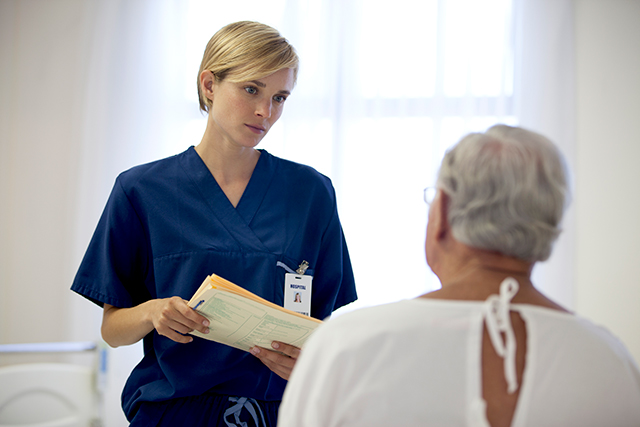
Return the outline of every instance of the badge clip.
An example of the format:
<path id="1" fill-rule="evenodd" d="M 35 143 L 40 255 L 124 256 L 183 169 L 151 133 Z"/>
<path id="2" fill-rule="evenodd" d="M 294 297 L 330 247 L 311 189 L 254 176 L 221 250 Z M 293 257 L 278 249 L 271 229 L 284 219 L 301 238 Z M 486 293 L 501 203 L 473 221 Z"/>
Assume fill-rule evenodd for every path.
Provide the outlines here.
<path id="1" fill-rule="evenodd" d="M 303 260 L 296 271 L 296 273 L 300 275 L 304 275 L 309 266 L 309 263 L 305 260 Z"/>

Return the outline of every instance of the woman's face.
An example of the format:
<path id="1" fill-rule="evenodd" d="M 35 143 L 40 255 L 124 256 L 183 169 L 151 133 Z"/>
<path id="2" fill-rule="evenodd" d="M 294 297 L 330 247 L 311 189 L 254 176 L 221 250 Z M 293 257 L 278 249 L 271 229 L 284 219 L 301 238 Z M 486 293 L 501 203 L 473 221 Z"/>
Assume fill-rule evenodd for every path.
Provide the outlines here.
<path id="1" fill-rule="evenodd" d="M 210 97 L 212 104 L 209 110 L 209 117 L 215 137 L 229 144 L 247 148 L 252 148 L 256 146 L 280 117 L 283 111 L 285 101 L 292 91 L 294 82 L 293 70 L 284 68 L 266 77 L 246 82 L 234 83 L 224 80 L 220 82 L 214 82 Z"/>

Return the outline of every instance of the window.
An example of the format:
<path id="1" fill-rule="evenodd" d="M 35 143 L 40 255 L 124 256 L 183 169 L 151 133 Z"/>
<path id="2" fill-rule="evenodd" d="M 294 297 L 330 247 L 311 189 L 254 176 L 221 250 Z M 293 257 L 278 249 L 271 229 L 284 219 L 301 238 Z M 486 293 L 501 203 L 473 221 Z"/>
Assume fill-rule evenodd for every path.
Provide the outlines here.
<path id="1" fill-rule="evenodd" d="M 497 122 L 517 125 L 512 99 L 513 87 L 512 13 L 510 0 L 396 0 L 392 2 L 379 0 L 268 2 L 249 1 L 213 6 L 211 2 L 191 0 L 187 14 L 189 46 L 184 100 L 192 105 L 192 116 L 185 127 L 181 146 L 199 143 L 206 121 L 198 112 L 195 86 L 196 74 L 204 47 L 215 30 L 230 22 L 242 19 L 254 19 L 274 26 L 294 44 L 302 60 L 297 88 L 287 102 L 284 115 L 260 146 L 274 154 L 310 165 L 332 178 L 339 198 L 339 209 L 354 266 L 359 295 L 354 307 L 373 305 L 416 296 L 440 286 L 426 264 L 423 250 L 428 209 L 422 199 L 422 188 L 434 183 L 438 166 L 447 148 L 468 132 L 485 130 Z"/>

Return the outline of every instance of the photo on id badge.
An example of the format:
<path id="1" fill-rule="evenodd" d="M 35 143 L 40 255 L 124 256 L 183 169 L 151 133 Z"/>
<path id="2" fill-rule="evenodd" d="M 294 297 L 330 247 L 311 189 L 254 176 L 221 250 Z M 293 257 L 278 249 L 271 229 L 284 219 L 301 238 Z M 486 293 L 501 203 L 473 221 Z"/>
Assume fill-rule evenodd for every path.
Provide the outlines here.
<path id="1" fill-rule="evenodd" d="M 312 278 L 310 275 L 304 275 L 287 273 L 285 276 L 285 283 L 284 308 L 310 317 L 310 309 Z"/>

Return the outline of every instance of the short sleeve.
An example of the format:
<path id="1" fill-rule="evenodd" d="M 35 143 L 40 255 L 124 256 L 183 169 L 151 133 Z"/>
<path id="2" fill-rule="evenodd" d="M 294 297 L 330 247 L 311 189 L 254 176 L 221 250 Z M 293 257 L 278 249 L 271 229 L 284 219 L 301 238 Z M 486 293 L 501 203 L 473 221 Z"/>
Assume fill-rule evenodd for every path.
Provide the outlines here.
<path id="1" fill-rule="evenodd" d="M 122 308 L 132 307 L 151 298 L 148 290 L 144 285 L 150 271 L 148 249 L 149 245 L 143 224 L 122 185 L 121 177 L 118 177 L 72 285 L 72 290 L 101 306 L 105 303 Z"/>

